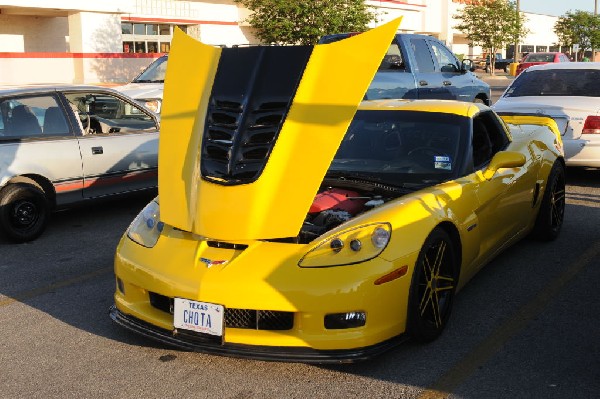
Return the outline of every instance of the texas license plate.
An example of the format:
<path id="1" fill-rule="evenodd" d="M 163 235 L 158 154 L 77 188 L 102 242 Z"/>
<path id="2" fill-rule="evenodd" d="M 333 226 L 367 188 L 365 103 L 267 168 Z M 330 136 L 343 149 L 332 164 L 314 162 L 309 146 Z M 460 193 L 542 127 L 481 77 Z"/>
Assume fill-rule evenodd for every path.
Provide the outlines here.
<path id="1" fill-rule="evenodd" d="M 180 298 L 174 298 L 174 328 L 183 329 L 218 336 L 223 336 L 224 306 L 216 304 L 201 302 Z"/>

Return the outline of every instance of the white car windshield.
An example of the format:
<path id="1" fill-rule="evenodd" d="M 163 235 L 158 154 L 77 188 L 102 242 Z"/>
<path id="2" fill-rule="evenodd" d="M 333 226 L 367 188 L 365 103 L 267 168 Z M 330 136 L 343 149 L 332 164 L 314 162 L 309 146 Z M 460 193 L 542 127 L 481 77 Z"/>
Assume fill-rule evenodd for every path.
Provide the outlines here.
<path id="1" fill-rule="evenodd" d="M 164 83 L 165 76 L 167 64 L 167 56 L 161 57 L 156 60 L 151 64 L 138 76 L 131 82 L 135 83 Z"/>

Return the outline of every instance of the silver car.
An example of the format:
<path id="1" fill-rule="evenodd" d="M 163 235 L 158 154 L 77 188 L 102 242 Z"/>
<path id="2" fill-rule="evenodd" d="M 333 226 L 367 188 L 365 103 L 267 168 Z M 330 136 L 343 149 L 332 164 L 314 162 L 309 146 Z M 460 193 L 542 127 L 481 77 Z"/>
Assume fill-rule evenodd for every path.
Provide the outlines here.
<path id="1" fill-rule="evenodd" d="M 565 159 L 567 166 L 600 167 L 600 62 L 563 62 L 532 66 L 523 71 L 512 83 L 493 107 L 498 113 L 515 113 L 550 116 L 555 120 L 561 132 L 564 148 Z"/>
<path id="2" fill-rule="evenodd" d="M 36 239 L 44 231 L 50 211 L 89 199 L 157 188 L 158 138 L 159 124 L 158 117 L 128 97 L 114 90 L 100 87 L 67 86 L 11 89 L 0 89 L 0 232 L 13 241 L 22 242 Z"/>
<path id="3" fill-rule="evenodd" d="M 129 96 L 155 113 L 160 114 L 162 104 L 164 83 L 167 65 L 168 55 L 163 55 L 153 62 L 128 84 L 114 88 Z"/>

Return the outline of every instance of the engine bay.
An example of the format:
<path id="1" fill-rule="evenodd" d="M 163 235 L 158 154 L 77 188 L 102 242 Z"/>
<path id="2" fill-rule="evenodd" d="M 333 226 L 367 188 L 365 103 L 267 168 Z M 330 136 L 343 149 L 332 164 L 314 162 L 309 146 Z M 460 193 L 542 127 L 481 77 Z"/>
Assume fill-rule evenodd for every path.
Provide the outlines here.
<path id="1" fill-rule="evenodd" d="M 371 191 L 331 187 L 322 187 L 317 194 L 310 208 L 298 237 L 298 243 L 308 243 L 330 230 L 361 214 L 377 207 L 394 198 Z"/>

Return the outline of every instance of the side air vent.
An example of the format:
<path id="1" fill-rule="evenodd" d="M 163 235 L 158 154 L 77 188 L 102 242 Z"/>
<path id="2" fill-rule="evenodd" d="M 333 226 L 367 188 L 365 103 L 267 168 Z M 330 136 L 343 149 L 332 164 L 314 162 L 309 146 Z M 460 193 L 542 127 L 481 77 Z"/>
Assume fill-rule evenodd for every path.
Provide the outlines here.
<path id="1" fill-rule="evenodd" d="M 225 48 L 222 52 L 208 107 L 201 156 L 201 173 L 204 178 L 219 184 L 227 185 L 248 184 L 258 179 L 267 162 L 281 129 L 312 50 L 312 46 Z"/>

